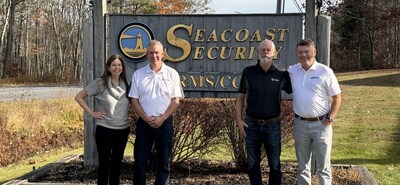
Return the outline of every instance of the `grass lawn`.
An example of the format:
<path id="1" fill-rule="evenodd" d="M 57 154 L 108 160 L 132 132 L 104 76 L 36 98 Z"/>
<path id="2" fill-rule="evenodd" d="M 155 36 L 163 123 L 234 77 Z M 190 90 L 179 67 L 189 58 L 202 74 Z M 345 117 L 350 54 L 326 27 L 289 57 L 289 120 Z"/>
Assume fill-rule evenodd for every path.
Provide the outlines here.
<path id="1" fill-rule="evenodd" d="M 79 149 L 72 150 L 68 148 L 62 148 L 64 149 L 55 150 L 51 150 L 46 152 L 39 155 L 33 156 L 17 164 L 15 164 L 2 168 L 0 168 L 0 184 L 2 184 L 8 181 L 18 177 L 22 176 L 27 173 L 32 171 L 33 169 L 37 169 L 46 165 L 49 163 L 54 162 L 68 155 L 73 154 L 78 154 L 83 153 L 83 148 Z"/>
<path id="2" fill-rule="evenodd" d="M 370 71 L 339 73 L 337 75 L 342 91 L 342 105 L 334 124 L 333 131 L 333 137 L 332 164 L 349 164 L 366 166 L 377 180 L 379 184 L 385 185 L 398 184 L 398 179 L 400 179 L 400 70 L 376 70 Z M 294 162 L 295 157 L 293 147 L 283 151 L 282 160 Z"/>
<path id="3" fill-rule="evenodd" d="M 343 105 L 338 116 L 338 121 L 334 131 L 333 159 L 333 163 L 346 164 L 354 164 L 367 166 L 379 183 L 384 185 L 397 184 L 400 177 L 400 76 L 400 70 L 388 70 L 380 71 L 373 71 L 354 73 L 346 73 L 338 75 L 343 91 Z"/>
<path id="4" fill-rule="evenodd" d="M 339 73 L 337 74 L 342 90 L 342 105 L 334 124 L 332 159 L 332 164 L 346 164 L 366 166 L 381 185 L 385 185 L 398 184 L 397 179 L 400 179 L 400 70 L 374 70 L 370 71 Z M 46 154 L 26 160 L 19 164 L 4 168 L 0 168 L 0 183 L 22 175 L 32 170 L 33 165 L 29 165 L 29 161 L 36 160 L 41 162 L 35 165 L 36 168 L 65 156 L 71 153 L 71 151 L 63 150 L 64 151 L 51 151 Z M 282 152 L 282 161 L 287 162 L 295 162 L 294 148 L 293 144 Z M 125 155 L 132 155 L 132 146 L 128 145 Z M 72 151 L 81 153 L 83 149 Z"/>

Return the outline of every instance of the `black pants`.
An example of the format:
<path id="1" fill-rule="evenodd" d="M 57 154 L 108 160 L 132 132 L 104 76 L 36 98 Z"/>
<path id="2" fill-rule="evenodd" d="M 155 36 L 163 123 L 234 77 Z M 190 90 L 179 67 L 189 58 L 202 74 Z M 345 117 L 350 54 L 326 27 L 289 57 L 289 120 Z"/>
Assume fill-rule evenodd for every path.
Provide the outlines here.
<path id="1" fill-rule="evenodd" d="M 130 129 L 129 127 L 125 129 L 121 130 L 111 129 L 97 125 L 96 130 L 95 136 L 96 142 L 99 159 L 99 163 L 97 185 L 119 185 L 120 179 L 119 177 L 121 169 L 122 161 Z"/>

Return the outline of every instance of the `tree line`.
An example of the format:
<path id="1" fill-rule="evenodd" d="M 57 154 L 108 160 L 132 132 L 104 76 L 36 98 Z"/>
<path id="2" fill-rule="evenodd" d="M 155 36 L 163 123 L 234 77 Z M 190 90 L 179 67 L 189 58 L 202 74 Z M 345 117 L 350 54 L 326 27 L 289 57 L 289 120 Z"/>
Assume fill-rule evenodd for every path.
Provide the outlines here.
<path id="1" fill-rule="evenodd" d="M 28 78 L 32 78 L 39 82 L 53 81 L 56 82 L 79 81 L 81 79 L 82 67 L 82 29 L 83 21 L 91 16 L 92 5 L 93 1 L 85 0 L 77 1 L 73 0 L 1 0 L 0 7 L 6 7 L 0 10 L 0 27 L 1 31 L 0 46 L 0 76 L 3 78 L 10 78 L 21 76 Z M 208 13 L 212 10 L 206 5 L 210 2 L 206 0 L 163 0 L 159 1 L 149 0 L 115 0 L 107 5 L 108 12 L 136 14 L 153 14 L 157 13 L 174 14 Z"/>
<path id="2" fill-rule="evenodd" d="M 358 70 L 384 68 L 400 68 L 400 0 L 344 0 L 342 3 L 329 9 L 327 13 L 332 16 L 331 51 L 331 60 L 332 68 L 347 70 Z"/>
<path id="3" fill-rule="evenodd" d="M 0 78 L 10 78 L 21 77 L 33 79 L 37 82 L 59 82 L 80 81 L 82 74 L 82 26 L 84 20 L 91 17 L 91 1 L 87 0 L 0 0 L 1 7 L 5 7 L 0 10 L 0 27 L 1 31 L 0 44 Z M 325 0 L 320 13 L 330 15 L 332 19 L 331 48 L 331 67 L 340 70 L 355 70 L 382 68 L 398 68 L 400 57 L 400 5 L 400 0 L 345 0 L 335 3 L 329 0 Z M 115 13 L 138 14 L 181 14 L 214 13 L 209 6 L 213 0 L 114 0 L 107 5 L 108 12 Z"/>

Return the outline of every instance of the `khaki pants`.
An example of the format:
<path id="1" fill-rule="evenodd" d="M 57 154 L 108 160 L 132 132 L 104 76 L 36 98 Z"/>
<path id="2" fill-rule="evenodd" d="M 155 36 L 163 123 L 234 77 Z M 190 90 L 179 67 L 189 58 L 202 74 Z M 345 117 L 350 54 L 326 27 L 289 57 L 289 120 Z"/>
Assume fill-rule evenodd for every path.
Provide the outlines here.
<path id="1" fill-rule="evenodd" d="M 297 175 L 298 185 L 311 185 L 311 155 L 314 155 L 316 160 L 316 172 L 318 176 L 320 185 L 331 185 L 332 183 L 331 169 L 330 164 L 330 160 L 332 144 L 332 126 L 326 126 L 322 125 L 320 121 L 315 121 L 311 122 L 302 120 L 295 118 L 294 121 L 294 134 L 296 154 L 298 164 L 298 168 Z"/>

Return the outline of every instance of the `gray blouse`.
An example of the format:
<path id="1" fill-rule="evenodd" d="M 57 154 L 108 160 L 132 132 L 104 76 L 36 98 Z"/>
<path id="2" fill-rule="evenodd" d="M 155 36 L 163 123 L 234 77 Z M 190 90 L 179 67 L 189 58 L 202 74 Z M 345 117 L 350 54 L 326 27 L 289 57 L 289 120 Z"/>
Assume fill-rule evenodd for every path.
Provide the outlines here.
<path id="1" fill-rule="evenodd" d="M 107 113 L 107 117 L 104 119 L 95 119 L 95 123 L 104 127 L 112 129 L 124 129 L 129 127 L 128 116 L 129 100 L 125 94 L 126 92 L 127 86 L 122 80 L 119 86 L 116 84 L 109 78 L 106 85 L 101 78 L 98 78 L 92 82 L 84 88 L 89 96 L 94 96 L 95 107 L 94 111 L 98 111 L 105 110 Z"/>

